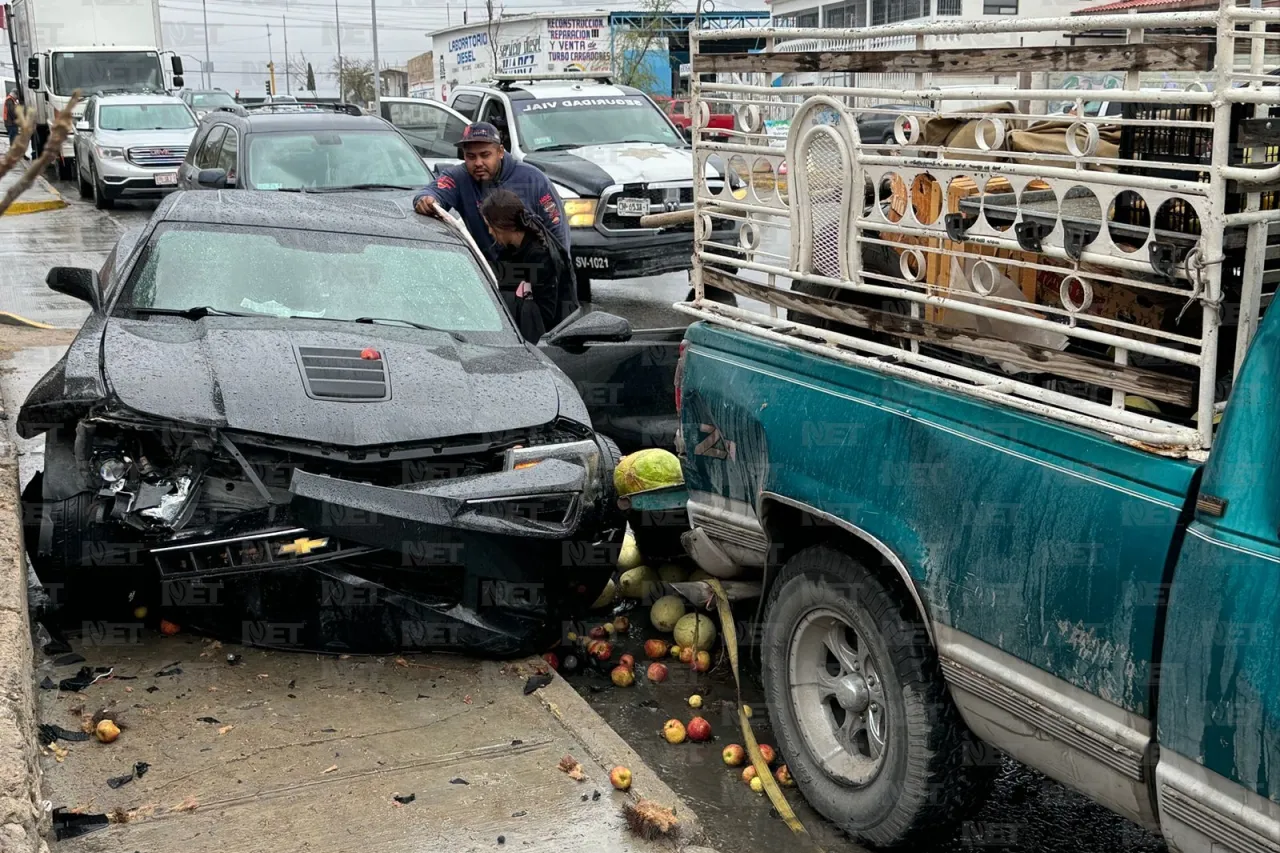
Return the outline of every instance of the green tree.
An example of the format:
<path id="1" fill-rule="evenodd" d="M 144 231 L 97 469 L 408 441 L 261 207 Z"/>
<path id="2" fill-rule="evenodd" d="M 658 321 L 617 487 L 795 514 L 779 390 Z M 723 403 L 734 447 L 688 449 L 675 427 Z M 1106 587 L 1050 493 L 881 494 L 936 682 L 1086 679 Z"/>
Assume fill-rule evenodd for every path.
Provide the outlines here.
<path id="1" fill-rule="evenodd" d="M 372 60 L 362 60 L 345 56 L 340 69 L 336 58 L 332 65 L 334 76 L 339 78 L 339 93 L 341 99 L 363 105 L 374 100 L 374 77 Z"/>
<path id="2" fill-rule="evenodd" d="M 614 50 L 613 67 L 616 82 L 622 85 L 632 86 L 647 92 L 656 90 L 660 81 L 653 67 L 647 61 L 651 53 L 666 48 L 666 35 L 671 25 L 668 15 L 672 8 L 672 0 L 641 0 L 639 23 L 629 27 L 617 36 Z"/>

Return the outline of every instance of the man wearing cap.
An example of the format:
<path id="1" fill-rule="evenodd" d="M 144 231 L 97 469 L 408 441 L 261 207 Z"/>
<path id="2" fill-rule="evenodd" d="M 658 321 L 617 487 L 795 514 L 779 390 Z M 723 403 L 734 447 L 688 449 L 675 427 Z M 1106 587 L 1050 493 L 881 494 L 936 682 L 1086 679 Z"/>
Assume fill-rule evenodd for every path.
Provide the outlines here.
<path id="1" fill-rule="evenodd" d="M 467 125 L 460 143 L 464 153 L 464 164 L 442 170 L 433 185 L 426 188 L 415 197 L 414 208 L 421 215 L 439 217 L 449 210 L 458 210 L 470 234 L 491 262 L 497 260 L 498 248 L 480 213 L 480 204 L 489 193 L 499 188 L 515 193 L 532 213 L 536 214 L 569 254 L 569 231 L 562 202 L 546 175 L 538 169 L 519 162 L 505 152 L 497 127 L 485 121 Z"/>

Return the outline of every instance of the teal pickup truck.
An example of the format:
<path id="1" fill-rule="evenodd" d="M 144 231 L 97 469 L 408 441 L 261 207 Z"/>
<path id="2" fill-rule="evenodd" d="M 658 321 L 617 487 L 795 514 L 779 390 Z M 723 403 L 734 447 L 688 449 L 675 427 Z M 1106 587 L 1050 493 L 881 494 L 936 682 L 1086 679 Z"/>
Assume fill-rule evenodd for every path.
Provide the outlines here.
<path id="1" fill-rule="evenodd" d="M 1280 853 L 1280 317 L 1268 308 L 1280 271 L 1280 137 L 1272 128 L 1280 92 L 1263 87 L 1262 39 L 1280 12 L 1226 4 L 1178 20 L 1177 25 L 1236 33 L 1242 47 L 1168 57 L 1156 46 L 1008 48 L 1000 58 L 1023 72 L 1117 68 L 1123 124 L 1108 116 L 1045 117 L 1032 135 L 1020 119 L 1044 93 L 986 86 L 955 91 L 954 97 L 1008 102 L 957 118 L 944 112 L 895 123 L 895 144 L 859 138 L 856 116 L 883 91 L 775 78 L 771 84 L 699 81 L 693 101 L 740 99 L 736 142 L 695 141 L 696 153 L 749 159 L 755 176 L 788 173 L 789 188 L 758 178 L 743 201 L 701 191 L 695 202 L 701 236 L 721 217 L 744 221 L 740 275 L 715 272 L 726 253 L 708 239 L 698 241 L 694 283 L 736 293 L 739 308 L 695 300 L 676 307 L 695 318 L 683 341 L 675 384 L 689 523 L 683 546 L 707 573 L 762 584 L 755 646 L 776 739 L 803 796 L 821 813 L 859 840 L 876 846 L 917 845 L 966 819 L 993 784 L 993 746 L 1163 837 L 1179 853 Z M 710 55 L 711 31 L 695 33 L 694 72 L 902 71 L 996 61 L 979 50 L 859 53 Z M 1174 25 L 1152 15 L 945 23 L 946 30 L 996 45 L 1043 27 L 1058 34 Z M 1216 90 L 1150 91 L 1130 68 L 1162 62 L 1215 66 Z M 764 140 L 763 116 L 790 116 L 785 153 Z M 927 43 L 933 23 L 872 28 Z M 899 100 L 922 103 L 939 92 L 917 81 Z"/>

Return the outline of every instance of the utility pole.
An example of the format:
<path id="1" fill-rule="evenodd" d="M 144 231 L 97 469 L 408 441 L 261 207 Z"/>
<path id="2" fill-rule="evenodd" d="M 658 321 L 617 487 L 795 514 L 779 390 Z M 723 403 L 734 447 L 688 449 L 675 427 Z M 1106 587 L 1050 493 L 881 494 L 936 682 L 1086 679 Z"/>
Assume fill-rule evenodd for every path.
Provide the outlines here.
<path id="1" fill-rule="evenodd" d="M 286 94 L 291 94 L 291 82 L 289 62 L 290 62 L 289 55 L 287 37 L 287 18 L 282 15 L 285 58 L 286 65 L 285 68 Z"/>
<path id="2" fill-rule="evenodd" d="M 341 27 L 340 22 L 338 0 L 334 0 L 335 6 L 335 22 L 337 42 L 338 82 L 338 96 L 339 102 L 345 101 L 344 82 L 344 70 L 341 46 Z"/>
<path id="3" fill-rule="evenodd" d="M 206 89 L 211 89 L 211 68 L 207 14 L 207 5 L 206 0 L 202 0 L 203 28 L 204 32 L 205 54 L 204 74 L 203 75 Z"/>
<path id="4" fill-rule="evenodd" d="M 269 52 L 269 63 L 268 65 L 271 77 L 270 82 L 271 94 L 275 95 L 274 64 L 270 28 L 269 22 L 266 24 Z"/>
<path id="5" fill-rule="evenodd" d="M 372 32 L 373 59 L 374 63 L 375 115 L 381 115 L 381 69 L 379 59 L 377 33 L 376 6 L 376 0 L 371 0 Z"/>

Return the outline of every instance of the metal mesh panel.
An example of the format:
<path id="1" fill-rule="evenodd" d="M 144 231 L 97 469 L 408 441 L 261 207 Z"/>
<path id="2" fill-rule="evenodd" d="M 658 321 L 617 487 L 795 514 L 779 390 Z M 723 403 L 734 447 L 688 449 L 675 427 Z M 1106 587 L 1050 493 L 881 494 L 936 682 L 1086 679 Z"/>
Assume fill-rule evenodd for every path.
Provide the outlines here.
<path id="1" fill-rule="evenodd" d="M 815 273 L 835 278 L 840 277 L 840 261 L 839 234 L 844 195 L 850 176 L 845 173 L 839 148 L 835 139 L 825 133 L 814 136 L 806 151 L 805 165 L 809 204 L 808 209 L 812 224 L 811 268 Z"/>

